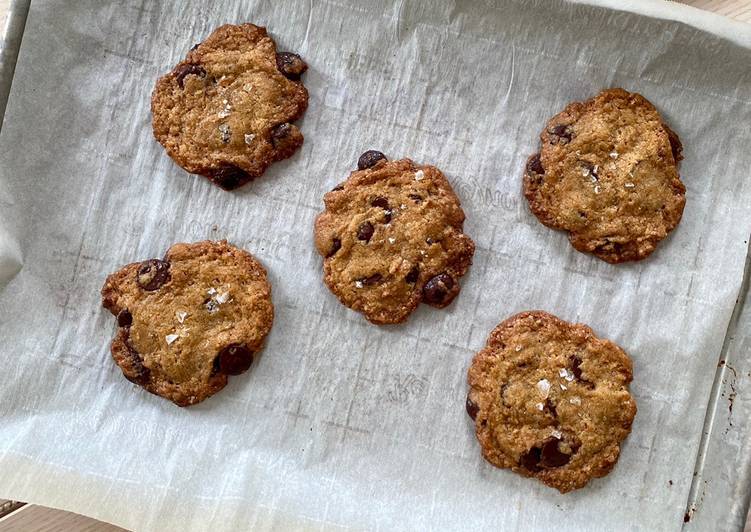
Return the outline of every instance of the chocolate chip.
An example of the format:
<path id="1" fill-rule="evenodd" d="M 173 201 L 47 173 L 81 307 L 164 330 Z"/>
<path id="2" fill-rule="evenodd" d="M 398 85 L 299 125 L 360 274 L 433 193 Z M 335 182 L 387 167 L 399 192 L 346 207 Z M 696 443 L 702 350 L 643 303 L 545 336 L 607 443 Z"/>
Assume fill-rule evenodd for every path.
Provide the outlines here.
<path id="1" fill-rule="evenodd" d="M 407 196 L 418 204 L 422 202 L 423 198 L 420 196 L 416 194 L 409 194 L 409 196 Z"/>
<path id="2" fill-rule="evenodd" d="M 413 284 L 418 280 L 419 276 L 419 267 L 416 265 L 414 265 L 407 274 L 405 278 L 405 281 L 410 284 Z"/>
<path id="3" fill-rule="evenodd" d="M 271 141 L 275 148 L 276 146 L 289 136 L 292 130 L 292 125 L 289 123 L 282 123 L 275 126 L 271 129 Z"/>
<path id="4" fill-rule="evenodd" d="M 387 160 L 386 156 L 382 152 L 374 150 L 370 150 L 365 152 L 359 157 L 357 165 L 359 170 L 363 170 L 372 167 L 382 160 Z"/>
<path id="5" fill-rule="evenodd" d="M 570 357 L 571 371 L 574 376 L 576 380 L 589 387 L 594 387 L 593 383 L 587 380 L 582 377 L 582 372 L 581 368 L 582 360 L 578 355 L 573 355 Z"/>
<path id="6" fill-rule="evenodd" d="M 118 326 L 123 327 L 127 327 L 131 326 L 132 322 L 132 315 L 128 309 L 124 309 L 118 313 L 117 318 Z"/>
<path id="7" fill-rule="evenodd" d="M 362 223 L 359 227 L 357 231 L 357 238 L 362 241 L 369 242 L 374 232 L 374 228 L 372 224 L 368 221 Z"/>
<path id="8" fill-rule="evenodd" d="M 670 128 L 663 124 L 668 136 L 671 148 L 675 163 L 683 159 L 682 153 L 683 147 L 681 142 L 677 134 Z"/>
<path id="9" fill-rule="evenodd" d="M 150 370 L 144 366 L 142 356 L 134 349 L 130 343 L 128 330 L 126 328 L 124 340 L 131 362 L 132 375 L 124 374 L 124 375 L 129 381 L 142 386 L 146 384 L 150 381 Z"/>
<path id="10" fill-rule="evenodd" d="M 475 420 L 477 415 L 479 411 L 479 407 L 468 395 L 466 401 L 466 405 L 465 405 L 467 413 L 471 419 Z"/>
<path id="11" fill-rule="evenodd" d="M 541 449 L 538 447 L 533 447 L 524 454 L 520 456 L 520 465 L 526 469 L 532 472 L 537 472 L 541 470 L 539 466 L 541 458 Z"/>
<path id="12" fill-rule="evenodd" d="M 427 303 L 440 305 L 446 302 L 446 300 L 454 286 L 454 281 L 450 275 L 444 272 L 437 275 L 428 281 L 423 288 L 423 298 Z"/>
<path id="13" fill-rule="evenodd" d="M 326 256 L 328 258 L 333 256 L 341 247 L 341 240 L 338 238 L 333 238 L 332 243 L 332 245 L 329 252 Z"/>
<path id="14" fill-rule="evenodd" d="M 230 344 L 219 351 L 213 362 L 213 373 L 223 373 L 229 375 L 238 375 L 246 371 L 251 365 L 253 361 L 253 354 L 245 345 L 239 344 Z"/>
<path id="15" fill-rule="evenodd" d="M 382 282 L 383 276 L 379 273 L 375 273 L 366 278 L 361 279 L 362 284 L 366 286 L 373 286 L 378 284 Z"/>
<path id="16" fill-rule="evenodd" d="M 539 463 L 543 468 L 556 468 L 566 465 L 571 459 L 572 455 L 561 452 L 559 447 L 560 439 L 552 437 L 545 440 L 541 450 L 541 459 Z"/>
<path id="17" fill-rule="evenodd" d="M 371 202 L 371 206 L 378 207 L 385 210 L 384 214 L 383 223 L 389 223 L 392 218 L 392 212 L 390 209 L 388 201 L 385 197 L 377 197 Z"/>
<path id="18" fill-rule="evenodd" d="M 377 197 L 371 202 L 371 206 L 382 208 L 382 209 L 387 210 L 389 209 L 389 204 L 387 198 L 383 197 Z"/>
<path id="19" fill-rule="evenodd" d="M 302 74 L 307 70 L 308 66 L 301 58 L 300 55 L 289 52 L 276 53 L 276 64 L 279 71 L 286 77 L 291 80 L 295 81 L 299 80 Z"/>
<path id="20" fill-rule="evenodd" d="M 178 86 L 182 89 L 184 89 L 184 81 L 186 76 L 191 75 L 195 75 L 204 78 L 206 75 L 206 70 L 202 66 L 195 64 L 185 64 L 176 68 L 174 72 Z"/>
<path id="21" fill-rule="evenodd" d="M 154 291 L 158 289 L 169 280 L 169 263 L 158 259 L 151 259 L 142 263 L 137 273 L 137 282 L 140 287 L 147 291 Z"/>
<path id="22" fill-rule="evenodd" d="M 216 184 L 225 190 L 232 190 L 237 188 L 252 179 L 250 175 L 239 167 L 232 165 L 226 165 L 212 170 L 209 179 Z"/>
<path id="23" fill-rule="evenodd" d="M 542 165 L 539 152 L 531 157 L 528 161 L 527 165 L 527 169 L 528 173 L 540 174 L 544 174 L 545 171 Z"/>
<path id="24" fill-rule="evenodd" d="M 568 143 L 572 138 L 572 133 L 568 126 L 560 124 L 548 130 L 552 134 L 559 138 L 558 139 L 557 142 Z"/>

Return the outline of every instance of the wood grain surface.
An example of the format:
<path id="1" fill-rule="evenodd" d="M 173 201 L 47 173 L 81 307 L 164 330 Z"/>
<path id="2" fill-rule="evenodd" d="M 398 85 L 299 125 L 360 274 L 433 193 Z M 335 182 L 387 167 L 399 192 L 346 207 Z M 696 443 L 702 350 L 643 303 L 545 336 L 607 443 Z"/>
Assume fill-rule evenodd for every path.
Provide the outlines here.
<path id="1" fill-rule="evenodd" d="M 123 532 L 124 529 L 83 516 L 59 510 L 33 505 L 24 505 L 0 499 L 0 532 L 22 531 L 27 532 L 50 532 L 54 531 L 77 532 Z M 698 8 L 714 12 L 739 21 L 751 23 L 751 0 L 682 0 L 678 2 Z M 0 0 L 0 26 L 4 25 L 10 0 Z M 751 522 L 746 525 L 745 532 L 751 532 Z"/>

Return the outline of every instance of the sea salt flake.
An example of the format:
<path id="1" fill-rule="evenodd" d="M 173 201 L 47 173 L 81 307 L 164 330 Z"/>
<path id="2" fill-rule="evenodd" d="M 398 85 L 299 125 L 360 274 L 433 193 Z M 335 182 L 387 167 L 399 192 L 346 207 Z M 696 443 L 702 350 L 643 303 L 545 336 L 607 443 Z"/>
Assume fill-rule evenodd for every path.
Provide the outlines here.
<path id="1" fill-rule="evenodd" d="M 567 390 L 567 387 L 563 384 L 559 384 L 559 385 L 562 391 L 563 390 Z"/>
<path id="2" fill-rule="evenodd" d="M 174 342 L 179 338 L 179 335 L 175 334 L 170 334 L 165 337 L 165 339 L 168 345 L 170 345 Z"/>
<path id="3" fill-rule="evenodd" d="M 212 314 L 217 312 L 219 310 L 219 306 L 215 299 L 210 299 L 210 300 L 206 302 L 205 306 L 208 312 Z"/>
<path id="4" fill-rule="evenodd" d="M 424 178 L 424 172 L 421 170 L 417 170 L 419 171 L 416 171 L 414 176 L 415 180 L 420 181 Z"/>
<path id="5" fill-rule="evenodd" d="M 177 313 L 176 311 L 176 316 L 179 323 L 183 324 L 185 320 L 188 315 L 188 313 L 184 311 L 178 311 Z"/>
<path id="6" fill-rule="evenodd" d="M 536 386 L 538 389 L 543 398 L 547 398 L 549 394 L 550 386 L 550 382 L 546 379 L 541 379 L 541 380 L 537 382 Z"/>
<path id="7" fill-rule="evenodd" d="M 515 351 L 518 352 L 522 350 L 522 346 L 521 345 L 518 345 L 515 347 Z"/>
<path id="8" fill-rule="evenodd" d="M 223 292 L 225 293 L 220 293 L 216 295 L 215 299 L 218 304 L 222 304 L 227 302 L 229 298 L 229 292 Z"/>
<path id="9" fill-rule="evenodd" d="M 255 135 L 251 133 L 246 133 L 244 136 L 244 140 L 246 144 L 246 145 L 250 145 L 254 139 L 255 137 Z"/>
<path id="10" fill-rule="evenodd" d="M 544 409 L 544 404 L 542 403 L 538 403 L 535 405 L 538 410 L 543 411 Z"/>
<path id="11" fill-rule="evenodd" d="M 612 151 L 614 152 L 609 153 L 609 156 L 613 159 L 617 159 L 619 155 L 617 151 Z"/>
<path id="12" fill-rule="evenodd" d="M 561 368 L 560 370 L 559 368 L 559 376 L 570 382 L 574 380 L 574 375 L 565 368 Z"/>
<path id="13" fill-rule="evenodd" d="M 225 124 L 223 124 L 218 127 L 218 130 L 220 134 L 222 142 L 225 143 L 229 142 L 229 141 L 231 137 L 231 131 L 229 125 Z"/>
<path id="14" fill-rule="evenodd" d="M 570 403 L 576 405 L 581 405 L 581 400 L 577 395 L 569 400 Z"/>
<path id="15" fill-rule="evenodd" d="M 601 190 L 600 186 L 598 185 L 597 184 L 594 188 L 594 190 L 595 194 L 599 194 Z"/>
<path id="16" fill-rule="evenodd" d="M 363 282 L 359 280 L 358 280 L 356 281 L 355 282 L 355 286 L 358 288 L 363 288 Z"/>
<path id="17" fill-rule="evenodd" d="M 581 172 L 583 177 L 586 177 L 590 175 L 590 171 L 588 167 L 582 167 L 582 168 Z"/>
<path id="18" fill-rule="evenodd" d="M 630 182 L 628 182 L 624 184 L 624 187 L 628 189 L 631 189 L 635 188 L 635 184 Z"/>
<path id="19" fill-rule="evenodd" d="M 217 292 L 216 288 L 212 287 L 210 288 L 209 288 L 207 292 L 209 295 L 213 295 L 217 293 Z"/>
<path id="20" fill-rule="evenodd" d="M 253 89 L 253 85 L 249 83 L 247 83 L 243 85 L 243 90 L 247 92 L 249 92 Z"/>
<path id="21" fill-rule="evenodd" d="M 396 239 L 392 237 L 389 237 L 388 239 L 391 244 L 394 244 L 396 241 Z"/>
<path id="22" fill-rule="evenodd" d="M 401 204 L 400 207 L 400 209 L 404 210 L 405 208 L 406 210 L 406 206 L 405 204 Z"/>
<path id="23" fill-rule="evenodd" d="M 563 434 L 559 431 L 554 429 L 554 430 L 551 431 L 550 435 L 555 438 L 557 439 L 561 439 L 562 435 Z"/>

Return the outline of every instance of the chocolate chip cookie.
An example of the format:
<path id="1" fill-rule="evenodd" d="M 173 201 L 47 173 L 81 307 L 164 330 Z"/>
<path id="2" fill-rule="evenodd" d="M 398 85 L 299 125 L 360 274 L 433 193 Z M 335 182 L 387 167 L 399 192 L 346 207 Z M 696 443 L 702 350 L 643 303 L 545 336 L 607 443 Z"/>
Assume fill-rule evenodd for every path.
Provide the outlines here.
<path id="1" fill-rule="evenodd" d="M 590 479 L 606 475 L 614 466 L 619 456 L 621 443 L 629 433 L 637 405 L 627 389 L 632 377 L 632 362 L 623 350 L 611 341 L 599 339 L 588 326 L 563 321 L 545 312 L 535 311 L 517 314 L 499 324 L 489 337 L 485 348 L 476 355 L 468 372 L 469 391 L 466 403 L 467 412 L 474 421 L 476 433 L 484 458 L 497 467 L 508 468 L 524 476 L 534 477 L 564 493 L 584 486 Z"/>
<path id="2" fill-rule="evenodd" d="M 153 92 L 151 103 L 154 135 L 174 161 L 188 172 L 202 175 L 226 190 L 234 189 L 261 175 L 271 163 L 291 156 L 303 144 L 303 135 L 293 122 L 302 116 L 307 107 L 308 94 L 300 79 L 308 66 L 299 56 L 290 52 L 277 53 L 275 44 L 264 28 L 249 24 L 220 26 L 204 41 L 194 47 L 172 71 L 159 79 Z"/>
<path id="3" fill-rule="evenodd" d="M 676 165 L 682 158 L 682 145 L 677 135 L 667 126 L 654 106 L 641 95 L 620 89 L 609 89 L 584 102 L 572 103 L 550 120 L 541 134 L 541 150 L 528 159 L 523 180 L 524 193 L 535 216 L 547 226 L 568 231 L 571 244 L 579 251 L 592 253 L 601 259 L 611 263 L 641 260 L 653 252 L 656 246 L 680 221 L 685 203 L 685 188 L 679 177 Z"/>
<path id="4" fill-rule="evenodd" d="M 264 267 L 250 254 L 225 242 L 203 241 L 191 244 L 175 244 L 167 252 L 164 259 L 153 259 L 127 265 L 108 277 L 102 289 L 103 306 L 116 316 L 118 325 L 117 333 L 111 345 L 112 356 L 126 378 L 153 393 L 168 399 L 180 406 L 194 405 L 221 390 L 227 383 L 229 375 L 238 375 L 248 370 L 271 328 L 274 314 L 271 298 L 271 290 Z"/>
<path id="5" fill-rule="evenodd" d="M 438 308 L 446 307 L 460 291 L 459 279 L 468 271 L 475 248 L 473 241 L 462 232 L 465 216 L 458 199 L 445 176 L 434 166 L 418 165 L 408 159 L 389 162 L 381 152 L 367 151 L 359 158 L 357 171 L 352 172 L 349 178 L 324 196 L 325 209 L 317 218 L 315 224 L 315 244 L 323 259 L 325 283 L 344 305 L 363 314 L 371 322 L 377 324 L 403 323 L 421 301 Z"/>

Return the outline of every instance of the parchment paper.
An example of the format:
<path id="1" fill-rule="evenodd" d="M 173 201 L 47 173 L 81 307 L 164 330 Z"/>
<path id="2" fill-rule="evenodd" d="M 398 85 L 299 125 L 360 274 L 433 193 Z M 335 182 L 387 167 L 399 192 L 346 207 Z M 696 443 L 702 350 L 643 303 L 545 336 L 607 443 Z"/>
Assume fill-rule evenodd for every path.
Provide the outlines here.
<path id="1" fill-rule="evenodd" d="M 702 21 L 693 11 L 664 8 L 665 20 L 561 1 L 435 2 L 382 1 L 115 2 L 47 0 L 32 3 L 0 141 L 0 176 L 9 193 L 2 206 L 7 231 L 21 242 L 25 266 L 0 294 L 0 496 L 69 509 L 138 530 L 323 529 L 677 530 L 683 521 L 717 362 L 741 282 L 751 226 L 748 133 L 751 120 L 750 34 L 710 17 L 709 29 L 726 33 L 732 40 L 695 28 Z M 494 325 L 512 313 L 536 307 L 588 325 L 624 347 L 636 365 L 632 391 L 640 408 L 617 467 L 609 476 L 567 496 L 483 462 L 464 407 L 466 368 Z M 263 356 L 247 375 L 233 379 L 224 391 L 196 407 L 180 409 L 127 383 L 111 360 L 108 347 L 115 321 L 100 305 L 99 290 L 106 275 L 124 263 L 161 255 L 172 242 L 225 238 L 251 251 L 267 266 L 273 286 L 276 320 Z M 545 121 L 570 101 L 588 97 L 611 85 L 638 91 L 655 103 L 686 146 L 680 174 L 687 187 L 687 205 L 680 225 L 647 261 L 615 267 L 572 250 L 564 234 L 544 228 L 529 212 L 520 192 L 521 170 Z M 373 148 L 439 166 L 450 178 L 468 215 L 465 230 L 479 246 L 458 300 L 442 312 L 422 307 L 402 326 L 377 328 L 339 304 L 321 282 L 321 262 L 313 247 L 312 224 L 325 192 L 348 175 L 361 151 Z M 227 193 L 175 167 L 151 136 L 149 98 L 155 80 L 220 23 L 245 21 L 267 25 L 282 50 L 298 51 L 311 66 L 304 79 L 312 100 L 301 126 L 306 139 L 301 151 L 237 193 Z M 628 4 L 654 13 L 653 2 Z"/>

